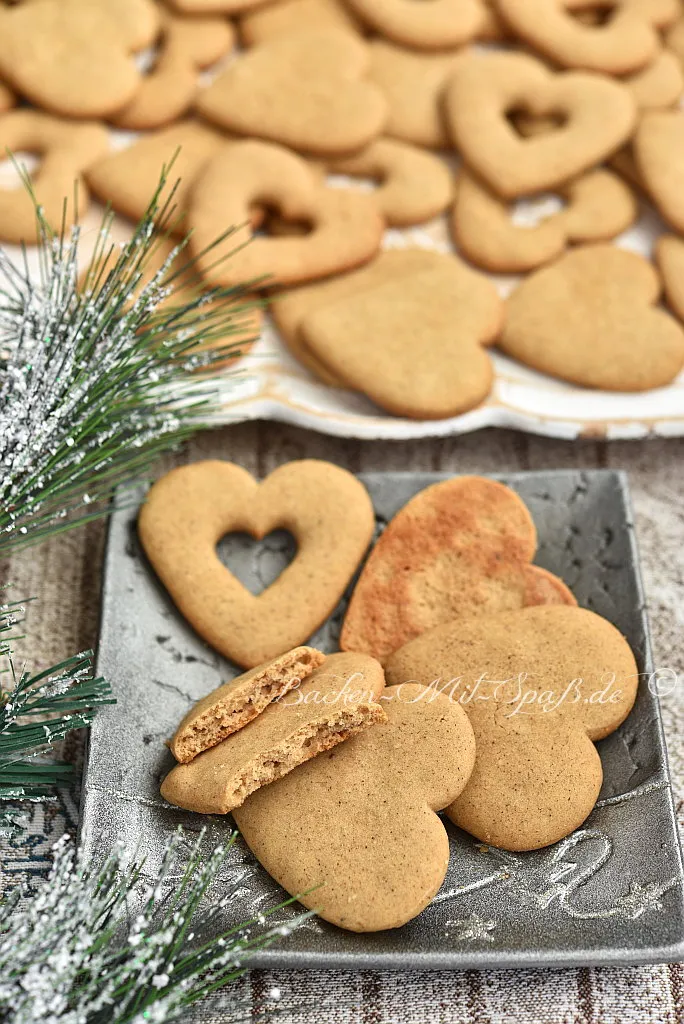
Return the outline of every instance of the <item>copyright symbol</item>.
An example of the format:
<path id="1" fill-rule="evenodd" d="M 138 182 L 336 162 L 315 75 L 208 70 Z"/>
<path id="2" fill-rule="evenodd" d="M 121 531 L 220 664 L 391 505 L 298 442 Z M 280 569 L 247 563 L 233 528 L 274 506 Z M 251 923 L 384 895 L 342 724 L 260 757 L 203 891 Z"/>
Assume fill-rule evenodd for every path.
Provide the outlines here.
<path id="1" fill-rule="evenodd" d="M 673 669 L 658 669 L 651 674 L 648 680 L 648 687 L 651 693 L 660 698 L 672 696 L 677 686 L 678 681 L 677 674 Z"/>

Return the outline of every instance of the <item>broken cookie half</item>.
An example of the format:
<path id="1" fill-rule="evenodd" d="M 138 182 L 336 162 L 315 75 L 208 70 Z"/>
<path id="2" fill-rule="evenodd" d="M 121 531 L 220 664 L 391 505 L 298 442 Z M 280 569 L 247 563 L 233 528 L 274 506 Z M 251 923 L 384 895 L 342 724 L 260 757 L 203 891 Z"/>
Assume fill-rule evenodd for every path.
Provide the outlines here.
<path id="1" fill-rule="evenodd" d="M 300 646 L 244 673 L 216 689 L 196 703 L 184 717 L 168 746 L 178 762 L 187 763 L 204 751 L 216 745 L 246 725 L 264 711 L 271 702 L 278 699 L 310 675 L 325 659 L 325 655 L 313 647 Z"/>
<path id="2" fill-rule="evenodd" d="M 240 806 L 249 795 L 261 787 L 282 777 L 304 762 L 374 724 L 387 721 L 385 711 L 378 702 L 384 688 L 384 672 L 379 662 L 367 655 L 355 653 L 340 653 L 329 656 L 300 683 L 272 702 L 246 725 L 184 764 L 175 766 L 162 783 L 161 794 L 168 802 L 187 809 L 203 813 L 225 814 Z M 219 690 L 201 702 L 206 722 L 216 699 Z M 182 722 L 174 742 L 184 727 Z M 192 721 L 192 712 L 185 719 Z"/>

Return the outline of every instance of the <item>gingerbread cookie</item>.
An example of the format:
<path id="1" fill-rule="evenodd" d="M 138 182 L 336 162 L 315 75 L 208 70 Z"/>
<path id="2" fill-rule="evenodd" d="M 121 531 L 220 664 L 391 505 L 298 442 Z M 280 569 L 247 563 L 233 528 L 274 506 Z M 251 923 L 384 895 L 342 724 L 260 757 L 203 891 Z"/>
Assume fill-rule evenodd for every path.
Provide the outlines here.
<path id="1" fill-rule="evenodd" d="M 393 414 L 420 419 L 439 419 L 457 415 L 477 406 L 489 393 L 493 376 L 491 362 L 484 347 L 494 341 L 501 327 L 502 305 L 493 283 L 452 256 L 441 255 L 439 263 L 429 269 L 381 284 L 325 306 L 304 317 L 300 330 L 301 342 L 332 375 L 350 387 L 365 394 L 380 407 Z M 416 364 L 416 345 L 420 345 L 420 359 Z"/>
<path id="2" fill-rule="evenodd" d="M 190 191 L 199 173 L 228 140 L 221 133 L 198 121 L 186 120 L 137 139 L 130 147 L 114 152 L 95 162 L 87 169 L 86 179 L 93 192 L 102 201 L 110 204 L 115 211 L 136 222 L 142 218 L 160 182 L 160 176 L 164 167 L 168 169 L 167 183 L 162 198 L 170 196 L 173 189 L 173 204 L 177 213 L 175 233 L 184 235 L 188 232 L 187 209 Z M 215 234 L 220 234 L 223 229 L 217 226 Z"/>
<path id="3" fill-rule="evenodd" d="M 172 804 L 201 813 L 226 814 L 243 804 L 246 798 L 260 788 L 282 778 L 300 765 L 373 725 L 386 721 L 386 715 L 378 701 L 384 687 L 384 675 L 380 664 L 368 656 L 342 653 L 324 659 L 322 665 L 282 698 L 271 702 L 247 725 L 193 759 L 191 763 L 178 765 L 166 777 L 161 787 L 162 796 Z"/>
<path id="4" fill-rule="evenodd" d="M 684 366 L 684 331 L 664 310 L 653 308 L 660 296 L 660 282 L 652 265 L 639 255 L 607 245 L 598 244 L 578 248 L 529 276 L 508 298 L 505 324 L 498 344 L 503 351 L 535 369 L 582 386 L 614 391 L 642 391 L 669 384 Z"/>
<path id="5" fill-rule="evenodd" d="M 77 212 L 73 198 L 77 187 L 78 213 L 82 216 L 88 205 L 89 198 L 83 175 L 84 169 L 108 150 L 109 142 L 106 130 L 96 123 L 76 123 L 31 109 L 23 108 L 10 111 L 0 116 L 0 153 L 28 151 L 40 155 L 40 164 L 35 174 L 31 176 L 32 185 L 46 221 L 53 231 L 59 232 L 63 221 L 67 227 L 74 223 Z M 14 189 L 0 189 L 0 237 L 3 241 L 15 243 L 23 241 L 32 244 L 36 239 L 37 224 L 34 204 L 24 185 L 20 184 Z"/>
<path id="6" fill-rule="evenodd" d="M 607 23 L 585 24 L 573 15 L 573 7 L 593 6 L 588 3 L 573 4 L 572 0 L 498 0 L 498 11 L 516 35 L 542 55 L 561 66 L 613 74 L 626 74 L 643 68 L 655 58 L 659 48 L 659 39 L 654 25 L 644 4 L 639 11 L 634 4 L 617 2 L 611 5 L 611 18 Z"/>
<path id="7" fill-rule="evenodd" d="M 638 209 L 633 193 L 621 179 L 607 170 L 599 169 L 588 173 L 556 189 L 566 202 L 564 208 L 535 224 L 517 224 L 505 201 L 492 193 L 465 169 L 458 177 L 456 197 L 451 216 L 451 229 L 460 250 L 475 264 L 492 272 L 516 273 L 535 268 L 557 257 L 571 243 L 610 239 L 624 231 L 636 220 Z"/>
<path id="8" fill-rule="evenodd" d="M 225 286 L 253 282 L 259 287 L 294 284 L 352 268 L 370 259 L 380 248 L 384 224 L 372 196 L 351 191 L 325 188 L 314 170 L 300 157 L 282 147 L 258 141 L 233 143 L 210 162 L 193 187 L 188 223 L 192 229 L 191 250 L 197 258 L 199 268 L 209 283 Z M 307 234 L 273 238 L 253 236 L 249 222 L 255 211 L 275 207 L 286 221 L 305 222 L 310 228 Z M 238 226 L 222 244 L 210 252 L 204 250 L 229 226 Z"/>
<path id="9" fill-rule="evenodd" d="M 183 718 L 169 744 L 169 748 L 179 763 L 189 763 L 198 755 L 218 744 L 246 725 L 264 711 L 270 703 L 278 700 L 294 687 L 298 687 L 308 676 L 326 660 L 322 652 L 310 647 L 297 647 L 262 665 L 256 667 L 222 685 L 197 702 Z"/>
<path id="10" fill-rule="evenodd" d="M 18 92 L 46 111 L 75 118 L 92 118 L 109 115 L 131 100 L 141 81 L 132 54 L 153 42 L 159 26 L 157 8 L 148 0 L 117 0 L 116 4 L 103 0 L 33 0 L 16 6 L 0 7 L 0 75 Z"/>
<path id="11" fill-rule="evenodd" d="M 669 111 L 650 111 L 640 119 L 633 141 L 633 150 L 636 162 L 650 196 L 665 220 L 677 231 L 684 231 L 684 114 L 681 110 Z"/>
<path id="12" fill-rule="evenodd" d="M 149 560 L 182 614 L 213 647 L 240 665 L 251 669 L 303 642 L 324 622 L 338 603 L 370 541 L 375 523 L 372 506 L 364 486 L 346 471 L 323 461 L 301 460 L 279 467 L 259 485 L 246 470 L 230 463 L 211 460 L 173 470 L 155 483 L 139 515 L 138 532 Z M 251 594 L 218 559 L 215 545 L 230 531 L 246 531 L 259 540 L 278 527 L 291 531 L 299 547 L 296 557 L 272 585 L 257 596 Z"/>
<path id="13" fill-rule="evenodd" d="M 457 61 L 464 51 L 459 50 L 445 53 L 425 53 L 406 50 L 382 40 L 374 40 L 369 44 L 370 60 L 369 78 L 383 91 L 389 109 L 384 131 L 388 136 L 429 148 L 448 148 L 451 143 L 445 120 L 442 100 L 445 89 Z"/>
<path id="14" fill-rule="evenodd" d="M 630 135 L 635 124 L 636 110 L 633 98 L 625 86 L 601 76 L 583 72 L 553 73 L 537 60 L 523 53 L 502 52 L 485 54 L 471 53 L 458 61 L 446 92 L 448 122 L 456 144 L 468 165 L 495 191 L 508 198 L 552 188 L 583 172 L 615 151 Z M 533 115 L 562 114 L 567 119 L 561 128 L 522 140 L 506 117 L 513 109 L 522 109 Z"/>
<path id="15" fill-rule="evenodd" d="M 196 105 L 199 112 L 210 120 L 238 134 L 257 136 L 315 154 L 328 155 L 345 154 L 365 146 L 380 133 L 386 118 L 387 106 L 379 88 L 364 79 L 369 63 L 368 51 L 364 43 L 347 31 L 313 27 L 270 39 L 249 51 L 229 66 L 199 97 Z"/>
<path id="16" fill-rule="evenodd" d="M 405 226 L 424 223 L 444 211 L 453 199 L 452 173 L 441 159 L 418 148 L 396 140 L 383 138 L 376 140 L 359 153 L 330 162 L 327 170 L 332 173 L 376 179 L 378 184 L 373 194 L 382 215 L 390 226 Z"/>
<path id="17" fill-rule="evenodd" d="M 657 241 L 655 247 L 655 260 L 662 279 L 666 298 L 669 306 L 679 319 L 684 321 L 684 241 L 677 236 L 669 235 L 662 235 Z"/>
<path id="18" fill-rule="evenodd" d="M 257 45 L 269 39 L 303 28 L 317 27 L 343 29 L 360 34 L 359 25 L 341 0 L 284 0 L 284 2 L 269 4 L 241 17 L 239 24 L 241 41 L 248 47 Z"/>
<path id="19" fill-rule="evenodd" d="M 231 49 L 234 41 L 234 29 L 224 17 L 196 16 L 165 13 L 162 18 L 162 35 L 152 68 L 144 77 L 133 99 L 111 117 L 112 122 L 120 128 L 137 130 L 156 128 L 174 121 L 188 110 L 198 90 L 199 72 L 212 65 Z"/>
<path id="20" fill-rule="evenodd" d="M 318 309 L 362 291 L 431 267 L 439 266 L 444 258 L 433 250 L 414 248 L 383 251 L 361 269 L 288 291 L 281 295 L 276 295 L 269 306 L 281 336 L 293 355 L 325 383 L 332 386 L 345 387 L 344 382 L 319 362 L 302 341 L 300 330 L 304 317 Z"/>
<path id="21" fill-rule="evenodd" d="M 465 475 L 432 485 L 419 492 L 394 516 L 376 543 L 357 582 L 348 607 L 340 637 L 341 649 L 367 652 L 382 661 L 406 643 L 442 623 L 478 615 L 488 617 L 534 603 L 573 603 L 574 599 L 561 580 L 530 564 L 537 546 L 536 528 L 523 501 L 509 488 L 493 480 Z"/>
<path id="22" fill-rule="evenodd" d="M 485 10 L 480 0 L 431 0 L 418 4 L 411 0 L 347 0 L 348 5 L 370 28 L 398 44 L 417 49 L 438 50 L 461 45 L 475 37 L 485 22 Z"/>
<path id="23" fill-rule="evenodd" d="M 648 110 L 668 108 L 675 105 L 684 91 L 684 79 L 681 62 L 673 53 L 663 49 L 657 56 L 654 61 L 639 72 L 625 79 L 624 83 L 632 94 L 639 110 Z"/>
<path id="24" fill-rule="evenodd" d="M 244 839 L 264 867 L 286 890 L 328 922 L 355 932 L 370 932 L 399 927 L 415 917 L 430 903 L 444 880 L 449 861 L 449 838 L 436 812 L 452 802 L 461 793 L 471 773 L 475 752 L 471 725 L 462 709 L 446 697 L 416 685 L 388 688 L 381 697 L 388 721 L 377 725 L 296 769 L 284 778 L 249 797 L 233 816 Z"/>
<path id="25" fill-rule="evenodd" d="M 386 667 L 387 682 L 397 684 L 410 680 L 434 686 L 460 703 L 474 729 L 477 750 L 474 771 L 462 794 L 445 810 L 449 819 L 485 843 L 516 851 L 536 849 L 557 842 L 582 824 L 594 808 L 602 783 L 601 761 L 594 743 L 614 732 L 629 714 L 637 694 L 638 670 L 628 643 L 613 625 L 588 610 L 562 607 L 540 607 L 444 624 L 413 641 L 390 657 Z"/>

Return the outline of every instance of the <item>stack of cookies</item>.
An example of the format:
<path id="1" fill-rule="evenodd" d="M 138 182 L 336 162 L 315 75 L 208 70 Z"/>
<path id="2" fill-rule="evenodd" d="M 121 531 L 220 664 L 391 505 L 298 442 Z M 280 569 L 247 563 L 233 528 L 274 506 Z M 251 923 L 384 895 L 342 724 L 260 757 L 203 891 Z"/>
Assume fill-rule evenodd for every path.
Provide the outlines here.
<path id="1" fill-rule="evenodd" d="M 427 487 L 408 502 L 387 525 L 370 552 L 352 590 L 340 634 L 340 652 L 327 655 L 302 643 L 329 617 L 348 588 L 371 541 L 375 519 L 369 497 L 359 480 L 332 464 L 310 460 L 283 465 L 259 485 L 240 467 L 212 460 L 173 470 L 154 485 L 139 516 L 139 534 L 149 561 L 181 612 L 208 643 L 248 671 L 204 697 L 183 719 L 168 746 L 178 763 L 161 782 L 162 796 L 172 804 L 203 814 L 230 814 L 263 867 L 288 891 L 333 924 L 358 932 L 400 927 L 427 907 L 444 880 L 450 856 L 449 836 L 437 812 L 482 842 L 515 851 L 533 850 L 559 841 L 581 825 L 594 808 L 603 781 L 596 741 L 612 733 L 627 717 L 637 696 L 638 670 L 628 643 L 611 623 L 578 605 L 564 581 L 533 563 L 537 542 L 535 526 L 523 501 L 505 485 L 480 477 L 458 477 Z M 259 539 L 278 527 L 286 527 L 297 540 L 298 554 L 276 581 L 255 597 L 217 558 L 216 543 L 226 532 L 242 528 Z"/>
<path id="2" fill-rule="evenodd" d="M 588 388 L 637 392 L 670 384 L 684 366 L 684 239 L 684 112 L 684 5 L 676 0 L 432 0 L 118 0 L 22 0 L 0 12 L 0 146 L 41 156 L 34 184 L 48 221 L 58 229 L 64 200 L 78 180 L 81 214 L 91 192 L 132 221 L 142 216 L 160 176 L 175 153 L 179 234 L 192 230 L 191 251 L 206 287 L 244 284 L 274 299 L 271 309 L 281 338 L 301 363 L 327 386 L 358 390 L 389 414 L 418 418 L 451 417 L 480 405 L 492 388 L 491 344 L 533 369 Z M 652 201 L 666 224 L 651 261 L 610 243 L 636 220 L 640 198 Z M 29 197 L 10 189 L 0 193 L 0 240 L 15 242 L 36 237 Z M 441 217 L 451 238 L 443 253 L 414 247 L 399 231 Z M 527 275 L 504 303 L 484 272 Z M 548 199 L 546 215 L 525 216 L 531 197 Z M 219 251 L 202 254 L 229 227 L 236 228 Z M 106 125 L 140 135 L 117 137 L 115 152 Z M 382 250 L 400 237 L 400 251 Z M 658 306 L 664 289 L 670 312 Z"/>

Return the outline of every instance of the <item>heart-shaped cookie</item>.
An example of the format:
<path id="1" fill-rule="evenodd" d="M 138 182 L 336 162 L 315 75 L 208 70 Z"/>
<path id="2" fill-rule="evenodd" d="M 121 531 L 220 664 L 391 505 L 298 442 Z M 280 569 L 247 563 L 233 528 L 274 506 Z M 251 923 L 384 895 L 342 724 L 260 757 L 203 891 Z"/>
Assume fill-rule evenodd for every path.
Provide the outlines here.
<path id="1" fill-rule="evenodd" d="M 497 0 L 498 10 L 515 34 L 539 53 L 558 65 L 613 74 L 625 74 L 640 69 L 653 60 L 659 49 L 659 36 L 644 4 L 639 11 L 633 3 L 615 2 L 611 4 L 611 17 L 607 23 L 586 24 L 573 15 L 575 10 L 593 6 L 590 0 L 526 0 Z"/>
<path id="2" fill-rule="evenodd" d="M 162 33 L 152 68 L 144 77 L 133 99 L 110 118 L 117 127 L 134 130 L 149 129 L 173 122 L 187 111 L 198 89 L 200 70 L 210 67 L 232 48 L 235 36 L 233 28 L 225 18 L 214 16 L 196 16 L 175 14 L 162 10 Z"/>
<path id="3" fill-rule="evenodd" d="M 498 344 L 503 351 L 537 370 L 583 386 L 614 391 L 640 391 L 663 386 L 671 382 L 684 365 L 684 333 L 678 323 L 662 309 L 653 308 L 660 296 L 660 282 L 652 264 L 637 254 L 608 245 L 597 244 L 578 248 L 525 279 L 507 300 L 506 319 Z"/>
<path id="4" fill-rule="evenodd" d="M 241 17 L 239 21 L 240 37 L 245 46 L 251 47 L 274 37 L 304 28 L 319 27 L 343 29 L 359 34 L 359 28 L 351 12 L 345 5 L 343 0 L 280 0 L 280 2 L 266 5 Z"/>
<path id="5" fill-rule="evenodd" d="M 672 235 L 663 235 L 656 241 L 655 252 L 655 260 L 662 279 L 668 305 L 681 321 L 684 321 L 684 241 L 679 237 Z"/>
<path id="6" fill-rule="evenodd" d="M 240 806 L 249 795 L 281 778 L 303 763 L 375 724 L 388 720 L 379 702 L 384 686 L 384 673 L 379 663 L 366 655 L 338 653 L 323 659 L 322 664 L 282 697 L 271 702 L 247 724 L 187 763 L 177 765 L 165 778 L 161 788 L 162 796 L 172 804 L 201 813 L 226 814 Z"/>
<path id="7" fill-rule="evenodd" d="M 103 126 L 95 123 L 76 123 L 31 109 L 19 108 L 0 115 L 0 152 L 34 152 L 40 159 L 38 170 L 31 176 L 32 185 L 46 221 L 52 230 L 59 234 L 63 220 L 67 227 L 74 223 L 77 212 L 82 216 L 88 208 L 89 194 L 83 176 L 84 169 L 108 150 L 109 144 L 107 133 Z M 34 203 L 25 186 L 21 184 L 14 188 L 0 190 L 0 237 L 3 241 L 17 243 L 24 241 L 29 244 L 35 243 L 37 227 Z M 78 211 L 73 201 L 75 182 L 78 188 Z"/>
<path id="8" fill-rule="evenodd" d="M 673 53 L 663 49 L 651 63 L 639 72 L 623 80 L 631 92 L 639 110 L 647 110 L 668 108 L 676 105 L 684 90 L 684 77 L 681 60 Z"/>
<path id="9" fill-rule="evenodd" d="M 279 467 L 259 485 L 247 471 L 231 463 L 209 460 L 173 470 L 154 484 L 139 515 L 139 536 L 149 560 L 182 614 L 213 647 L 243 667 L 252 668 L 304 642 L 334 610 L 370 541 L 374 526 L 373 508 L 365 488 L 353 475 L 331 464 L 315 460 L 295 461 Z M 220 561 L 215 548 L 225 533 L 244 530 L 259 540 L 278 527 L 291 531 L 298 545 L 297 555 L 275 582 L 257 596 L 252 595 Z"/>
<path id="10" fill-rule="evenodd" d="M 349 7 L 374 30 L 401 45 L 417 49 L 438 50 L 460 45 L 475 37 L 485 21 L 485 10 L 481 0 L 426 0 L 418 4 L 413 0 L 347 0 Z"/>
<path id="11" fill-rule="evenodd" d="M 449 860 L 449 838 L 436 812 L 454 800 L 468 781 L 476 752 L 468 717 L 455 702 L 416 685 L 388 688 L 381 697 L 388 721 L 377 725 L 301 766 L 282 779 L 250 796 L 233 816 L 245 840 L 267 871 L 290 893 L 325 919 L 349 931 L 370 932 L 399 927 L 420 913 L 431 901 L 444 880 Z"/>
<path id="12" fill-rule="evenodd" d="M 601 76 L 585 72 L 555 73 L 524 52 L 470 53 L 458 60 L 446 91 L 447 119 L 454 141 L 467 163 L 494 191 L 508 198 L 552 188 L 580 174 L 615 151 L 631 135 L 636 119 L 636 107 L 632 95 L 624 85 Z M 559 128 L 530 138 L 521 138 L 506 116 L 521 110 L 533 115 L 557 114 L 565 121 Z"/>
<path id="13" fill-rule="evenodd" d="M 77 118 L 93 118 L 111 114 L 132 98 L 142 80 L 132 54 L 153 42 L 159 27 L 158 10 L 150 0 L 85 0 L 33 0 L 12 6 L 0 5 L 0 75 L 18 92 L 46 111 Z"/>
<path id="14" fill-rule="evenodd" d="M 390 226 L 406 226 L 425 223 L 445 210 L 452 201 L 454 189 L 451 171 L 439 157 L 404 142 L 384 138 L 376 140 L 358 153 L 327 163 L 329 173 L 374 179 L 378 182 L 373 195 L 380 211 Z"/>
<path id="15" fill-rule="evenodd" d="M 166 128 L 141 136 L 131 146 L 116 151 L 92 163 L 85 175 L 87 183 L 102 202 L 110 204 L 115 211 L 136 222 L 142 218 L 159 184 L 162 168 L 168 168 L 168 180 L 162 198 L 169 196 L 173 188 L 173 203 L 178 215 L 175 233 L 185 236 L 189 230 L 186 214 L 190 190 L 200 172 L 227 141 L 227 137 L 218 131 L 198 121 L 184 120 Z"/>
<path id="16" fill-rule="evenodd" d="M 664 219 L 677 231 L 684 232 L 684 111 L 650 111 L 640 119 L 633 141 L 633 151 L 638 167 L 648 191 Z"/>
<path id="17" fill-rule="evenodd" d="M 604 169 L 594 170 L 558 188 L 557 192 L 566 200 L 564 208 L 535 224 L 517 224 L 508 205 L 464 169 L 459 175 L 454 206 L 451 215 L 451 226 L 454 237 L 462 253 L 477 265 L 492 272 L 515 273 L 533 269 L 561 254 L 570 243 L 605 240 L 612 238 L 624 231 L 635 221 L 638 211 L 637 202 L 631 190 L 619 177 Z"/>
<path id="18" fill-rule="evenodd" d="M 512 850 L 532 850 L 556 842 L 580 826 L 594 808 L 602 783 L 601 761 L 594 743 L 616 730 L 630 712 L 637 694 L 638 670 L 628 643 L 615 627 L 590 611 L 576 608 L 541 607 L 451 623 L 433 629 L 396 652 L 385 665 L 388 683 L 418 681 L 450 696 L 465 710 L 475 733 L 477 755 L 474 771 L 463 793 L 446 809 L 449 819 L 484 842 Z"/>
<path id="19" fill-rule="evenodd" d="M 382 661 L 404 644 L 442 623 L 480 615 L 488 618 L 500 612 L 540 603 L 576 603 L 571 593 L 558 578 L 531 564 L 537 545 L 536 529 L 528 510 L 517 494 L 502 484 L 486 478 L 465 476 L 434 484 L 419 492 L 395 515 L 377 541 L 354 588 L 341 633 L 340 644 L 343 649 L 367 652 Z"/>
<path id="20" fill-rule="evenodd" d="M 231 131 L 272 140 L 313 154 L 330 155 L 347 153 L 365 146 L 381 131 L 387 112 L 386 102 L 378 88 L 363 79 L 369 64 L 368 48 L 350 32 L 332 28 L 311 28 L 288 33 L 271 39 L 249 51 L 229 66 L 198 98 L 197 108 L 202 115 Z"/>
<path id="21" fill-rule="evenodd" d="M 348 190 L 325 188 L 314 168 L 303 159 L 285 148 L 260 141 L 232 143 L 213 158 L 196 181 L 190 201 L 189 224 L 192 229 L 191 250 L 197 258 L 199 269 L 210 283 L 228 286 L 255 281 L 261 287 L 298 283 L 352 268 L 370 259 L 380 248 L 384 224 L 372 196 Z M 312 228 L 307 234 L 275 237 L 253 237 L 250 222 L 255 210 L 275 208 L 286 221 L 304 222 Z M 223 244 L 205 252 L 221 232 L 237 225 Z"/>
<path id="22" fill-rule="evenodd" d="M 491 362 L 483 347 L 493 342 L 501 326 L 501 303 L 493 283 L 452 256 L 438 254 L 433 267 L 383 283 L 317 309 L 303 317 L 300 329 L 301 342 L 336 379 L 365 394 L 387 412 L 419 419 L 437 419 L 456 415 L 478 405 L 490 391 L 493 376 Z"/>

